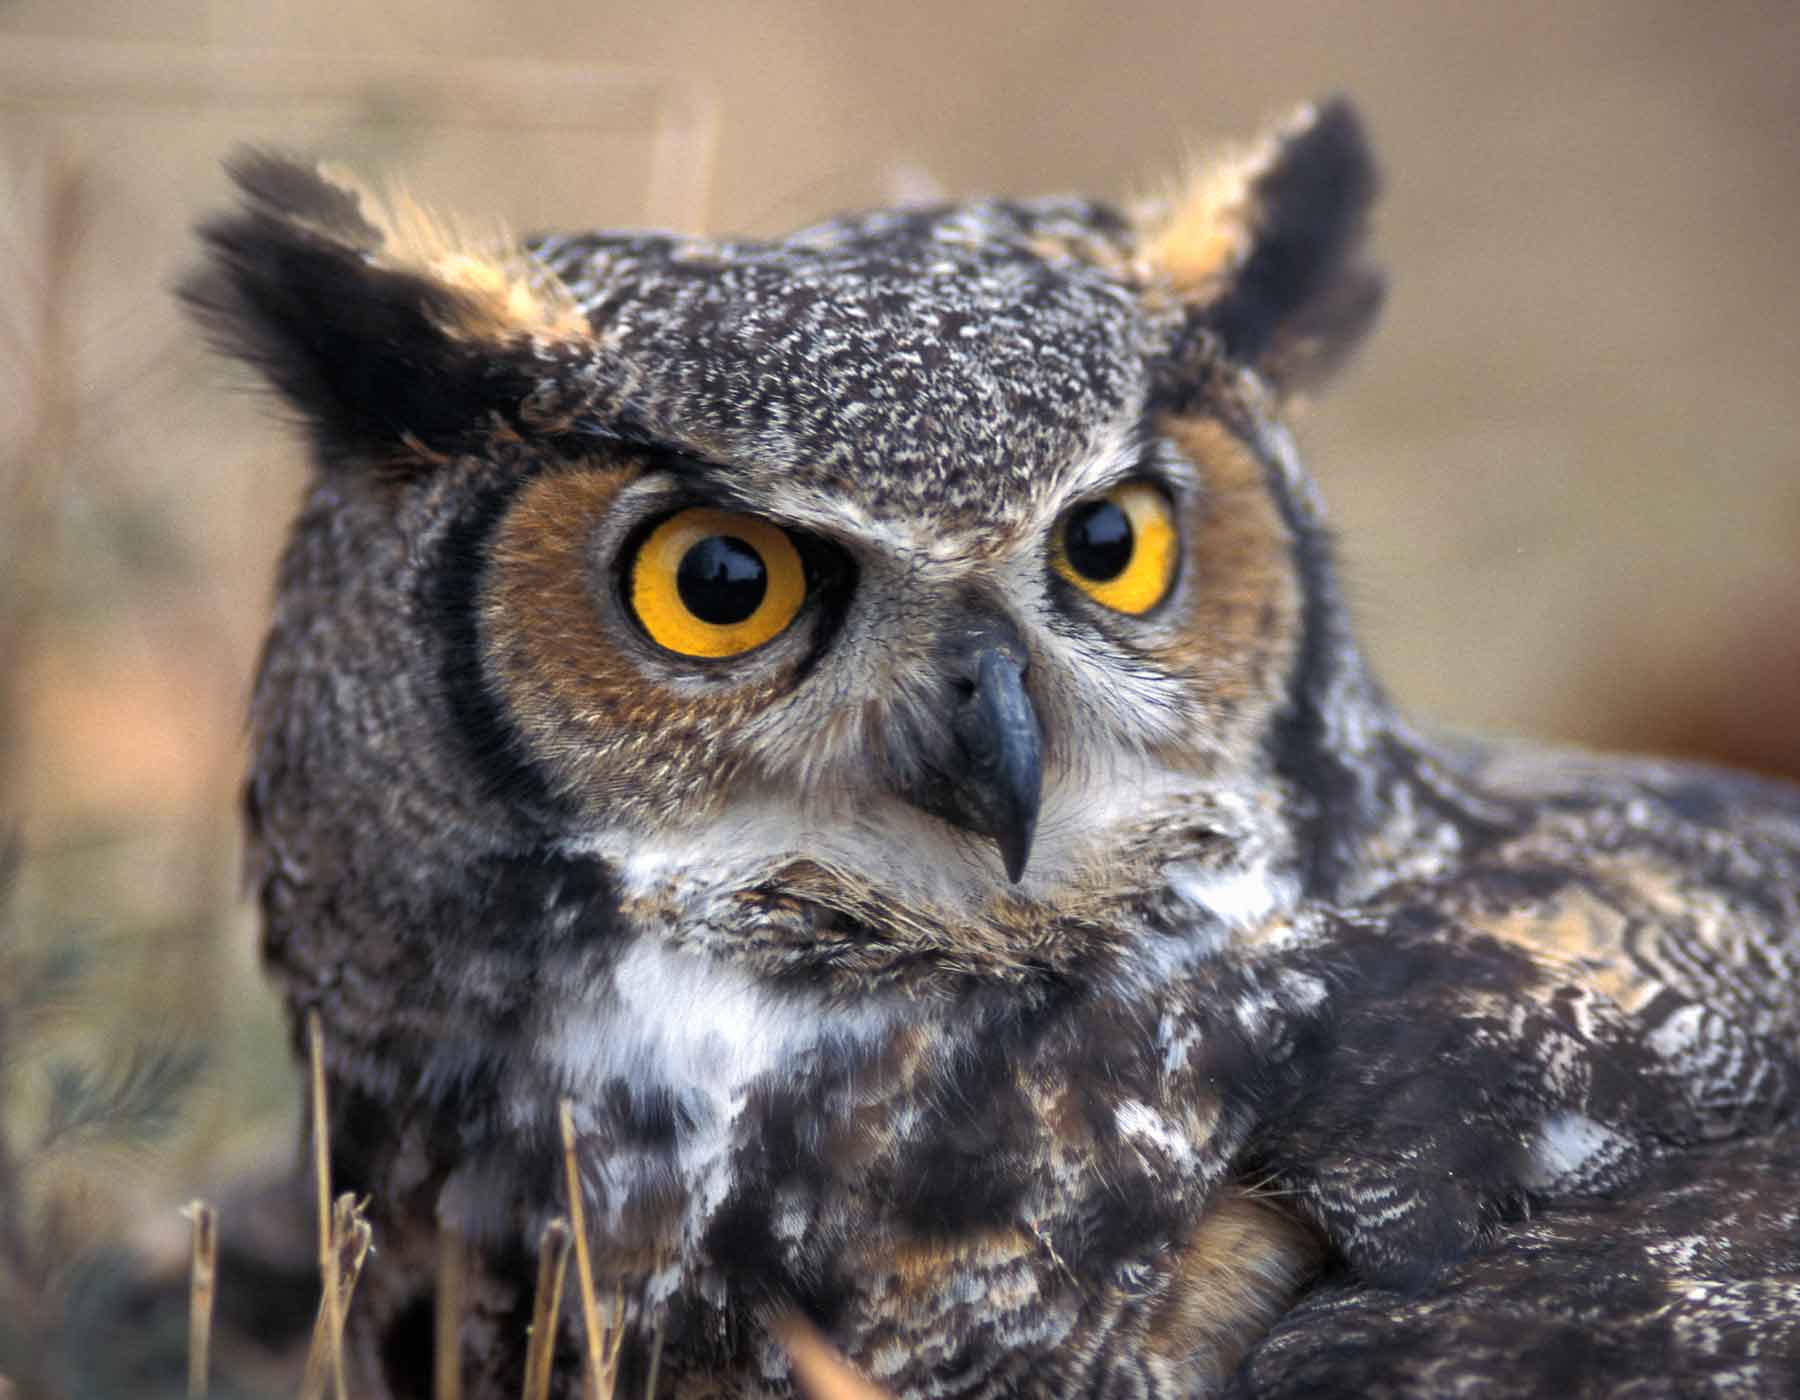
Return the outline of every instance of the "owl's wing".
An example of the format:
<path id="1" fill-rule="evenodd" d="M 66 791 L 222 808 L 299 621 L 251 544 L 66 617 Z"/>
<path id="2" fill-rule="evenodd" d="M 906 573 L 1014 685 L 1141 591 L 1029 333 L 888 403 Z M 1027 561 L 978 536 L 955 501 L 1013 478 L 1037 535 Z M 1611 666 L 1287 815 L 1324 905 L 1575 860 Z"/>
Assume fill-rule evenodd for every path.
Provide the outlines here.
<path id="1" fill-rule="evenodd" d="M 1800 793 L 1780 785 L 1694 767 L 1515 749 L 1421 750 L 1434 784 L 1414 797 L 1458 812 L 1457 856 L 1440 871 L 1392 883 L 1356 907 L 1327 911 L 1320 940 L 1343 960 L 1327 1034 L 1308 1056 L 1312 1078 L 1304 1092 L 1268 1120 L 1263 1163 L 1367 1280 L 1418 1287 L 1522 1209 L 1623 1189 L 1664 1152 L 1770 1131 L 1794 1110 L 1800 1082 Z"/>
<path id="2" fill-rule="evenodd" d="M 1800 798 L 1789 788 L 1682 766 L 1487 751 L 1469 761 L 1487 822 L 1444 875 L 1398 883 L 1356 909 L 1332 911 L 1323 941 L 1345 960 L 1326 1034 L 1310 1054 L 1312 1078 L 1265 1138 L 1263 1162 L 1337 1249 L 1342 1269 L 1303 1297 L 1244 1362 L 1236 1395 L 1800 1394 L 1800 1128 L 1793 1127 L 1800 1066 Z"/>
<path id="3" fill-rule="evenodd" d="M 1770 1135 L 1681 1150 L 1652 1165 L 1633 1187 L 1603 1200 L 1570 1203 L 1501 1229 L 1488 1243 L 1419 1292 L 1405 1293 L 1340 1279 L 1318 1285 L 1247 1355 L 1226 1394 L 1238 1400 L 1281 1400 L 1285 1397 L 1593 1396 L 1800 1395 L 1800 1127 Z"/>

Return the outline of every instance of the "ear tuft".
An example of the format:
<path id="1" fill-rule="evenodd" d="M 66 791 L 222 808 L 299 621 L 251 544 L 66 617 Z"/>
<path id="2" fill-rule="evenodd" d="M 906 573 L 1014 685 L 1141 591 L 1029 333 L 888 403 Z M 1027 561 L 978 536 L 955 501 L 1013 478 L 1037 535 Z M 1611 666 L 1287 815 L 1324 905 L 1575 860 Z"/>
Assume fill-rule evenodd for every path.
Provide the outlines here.
<path id="1" fill-rule="evenodd" d="M 1305 108 L 1252 146 L 1203 170 L 1184 196 L 1147 221 L 1139 252 L 1148 272 L 1168 286 L 1188 305 L 1197 324 L 1213 332 L 1230 357 L 1256 366 L 1284 392 L 1305 388 L 1334 370 L 1372 324 L 1385 288 L 1380 272 L 1364 260 L 1362 243 L 1379 180 L 1360 120 L 1350 102 L 1339 97 Z"/>
<path id="2" fill-rule="evenodd" d="M 327 459 L 344 454 L 415 455 L 418 445 L 436 452 L 515 414 L 534 387 L 548 348 L 569 349 L 586 342 L 590 329 L 572 299 L 550 272 L 499 238 L 484 244 L 462 237 L 404 197 L 379 202 L 348 180 L 269 153 L 249 152 L 227 165 L 242 196 L 242 206 L 201 226 L 211 258 L 179 291 L 217 348 L 256 367 L 313 428 Z"/>
<path id="3" fill-rule="evenodd" d="M 353 178 L 333 167 L 324 167 L 320 176 L 357 195 L 359 215 L 378 233 L 381 265 L 427 277 L 462 295 L 463 320 L 451 328 L 469 336 L 497 338 L 526 335 L 563 339 L 585 339 L 590 333 L 589 323 L 566 288 L 543 264 L 517 250 L 517 242 L 500 225 L 481 231 L 431 212 L 404 190 L 391 190 L 384 200 L 360 191 Z"/>

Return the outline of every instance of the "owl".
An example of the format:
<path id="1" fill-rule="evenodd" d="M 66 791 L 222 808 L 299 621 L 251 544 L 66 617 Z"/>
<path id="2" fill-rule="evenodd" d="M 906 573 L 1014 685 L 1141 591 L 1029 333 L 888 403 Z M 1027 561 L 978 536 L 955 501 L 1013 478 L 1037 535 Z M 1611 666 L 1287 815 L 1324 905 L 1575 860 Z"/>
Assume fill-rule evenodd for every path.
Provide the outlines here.
<path id="1" fill-rule="evenodd" d="M 472 247 L 417 210 L 269 154 L 236 161 L 241 207 L 203 226 L 209 259 L 183 291 L 214 341 L 263 375 L 308 437 L 314 469 L 281 566 L 253 703 L 245 820 L 266 960 L 295 1024 L 322 1023 L 334 1179 L 369 1199 L 375 1240 L 349 1324 L 368 1394 L 429 1394 L 440 1242 L 453 1227 L 470 1251 L 456 1341 L 468 1394 L 518 1393 L 540 1234 L 567 1210 L 558 1111 L 567 1102 L 595 1286 L 622 1338 L 620 1393 L 754 1397 L 797 1393 L 778 1324 L 798 1315 L 892 1397 L 1673 1393 L 1787 1387 L 1800 1369 L 1800 1132 L 1790 1126 L 1800 1025 L 1800 794 L 1722 772 L 1477 743 L 1421 732 L 1393 708 L 1356 648 L 1319 499 L 1284 423 L 1372 325 L 1383 285 L 1363 246 L 1376 173 L 1350 105 L 1310 106 L 1162 200 L 1127 210 L 1074 198 L 878 210 L 766 242 L 598 232 Z M 554 1393 L 576 1395 L 580 1320 L 559 1319 Z"/>

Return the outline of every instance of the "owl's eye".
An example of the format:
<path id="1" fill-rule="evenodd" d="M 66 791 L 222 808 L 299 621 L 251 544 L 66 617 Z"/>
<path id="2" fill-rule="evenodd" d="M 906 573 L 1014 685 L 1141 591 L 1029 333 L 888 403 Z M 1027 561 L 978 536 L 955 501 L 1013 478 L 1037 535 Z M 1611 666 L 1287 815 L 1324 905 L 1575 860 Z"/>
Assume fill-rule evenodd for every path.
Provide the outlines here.
<path id="1" fill-rule="evenodd" d="M 795 545 L 784 530 L 751 516 L 710 508 L 696 507 L 683 510 L 661 522 L 643 539 L 629 565 L 627 587 L 630 604 L 643 628 L 656 643 L 683 656 L 718 658 L 744 653 L 778 636 L 798 613 L 806 595 L 806 571 Z"/>
<path id="2" fill-rule="evenodd" d="M 1130 481 L 1114 487 L 1103 496 L 1075 507 L 1064 519 L 1052 559 L 1058 572 L 1104 606 L 1131 615 L 1143 614 L 1165 598 L 1173 581 L 1178 555 L 1178 537 L 1173 507 L 1164 492 L 1146 481 Z"/>

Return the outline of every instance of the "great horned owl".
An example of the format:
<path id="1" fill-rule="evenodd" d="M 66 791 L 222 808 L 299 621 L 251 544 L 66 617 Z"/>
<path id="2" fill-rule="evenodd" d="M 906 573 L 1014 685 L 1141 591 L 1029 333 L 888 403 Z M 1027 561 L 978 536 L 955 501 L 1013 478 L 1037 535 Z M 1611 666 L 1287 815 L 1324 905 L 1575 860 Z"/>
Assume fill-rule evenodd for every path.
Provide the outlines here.
<path id="1" fill-rule="evenodd" d="M 1360 246 L 1375 176 L 1350 107 L 1311 107 L 1162 205 L 1126 213 L 1084 199 L 969 203 L 845 217 L 771 243 L 592 233 L 483 250 L 294 163 L 253 155 L 234 167 L 244 205 L 205 227 L 212 261 L 185 289 L 216 339 L 268 377 L 310 433 L 316 470 L 285 558 L 255 696 L 246 814 L 267 959 L 294 1014 L 324 1021 L 336 1179 L 371 1198 L 377 1245 L 351 1319 L 362 1363 L 395 1396 L 427 1391 L 439 1226 L 457 1225 L 475 1251 L 461 1346 L 473 1394 L 517 1393 L 539 1231 L 562 1210 L 556 1108 L 573 1101 L 596 1276 L 627 1334 L 620 1387 L 690 1396 L 792 1393 L 770 1319 L 797 1311 L 893 1396 L 1437 1393 L 1773 1380 L 1800 1355 L 1792 1129 L 1800 796 L 1741 777 L 1428 739 L 1399 719 L 1361 661 L 1339 598 L 1319 502 L 1282 423 L 1284 401 L 1328 372 L 1372 322 L 1382 286 Z M 558 1393 L 574 1394 L 575 1320 L 564 1318 Z"/>

